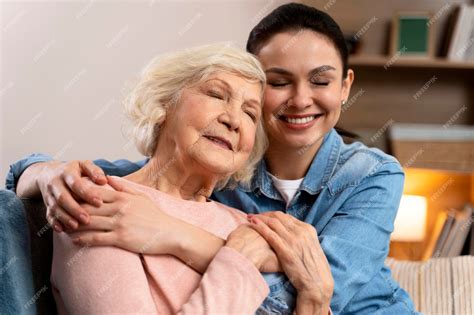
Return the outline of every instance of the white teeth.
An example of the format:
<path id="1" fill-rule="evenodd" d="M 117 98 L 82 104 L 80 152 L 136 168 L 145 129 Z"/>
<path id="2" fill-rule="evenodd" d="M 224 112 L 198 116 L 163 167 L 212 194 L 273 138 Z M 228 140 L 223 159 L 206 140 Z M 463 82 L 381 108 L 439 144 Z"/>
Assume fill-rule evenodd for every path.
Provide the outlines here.
<path id="1" fill-rule="evenodd" d="M 310 117 L 300 118 L 291 118 L 285 117 L 285 120 L 290 123 L 293 124 L 304 124 L 309 122 L 315 119 L 317 117 L 313 116 L 308 116 Z"/>

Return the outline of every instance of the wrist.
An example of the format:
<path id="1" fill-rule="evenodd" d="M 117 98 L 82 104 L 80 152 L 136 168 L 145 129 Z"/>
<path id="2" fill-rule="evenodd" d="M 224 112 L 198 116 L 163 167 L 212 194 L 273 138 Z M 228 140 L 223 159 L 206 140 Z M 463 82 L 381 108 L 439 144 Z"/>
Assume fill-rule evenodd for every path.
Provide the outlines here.
<path id="1" fill-rule="evenodd" d="M 43 185 L 47 184 L 47 183 L 51 177 L 51 173 L 55 170 L 54 169 L 62 165 L 63 163 L 64 162 L 53 160 L 50 161 L 37 163 L 32 167 L 36 166 L 35 175 L 36 173 L 35 179 L 35 183 L 38 188 L 40 188 L 42 184 Z"/>
<path id="2" fill-rule="evenodd" d="M 192 232 L 189 227 L 184 224 L 180 224 L 180 222 L 175 218 L 170 216 L 168 219 L 170 220 L 168 223 L 171 227 L 173 237 L 168 243 L 166 249 L 166 254 L 172 255 L 181 258 L 183 254 L 189 252 L 193 245 L 193 237 Z"/>
<path id="3" fill-rule="evenodd" d="M 296 314 L 321 314 L 323 315 L 330 314 L 330 300 L 323 301 L 313 294 L 311 295 L 302 295 L 298 292 L 296 307 Z"/>
<path id="4" fill-rule="evenodd" d="M 31 165 L 22 173 L 18 179 L 17 187 L 16 188 L 16 192 L 19 197 L 23 197 L 30 198 L 38 197 L 41 195 L 40 186 L 40 178 L 43 172 L 44 168 L 48 162 L 39 162 Z"/>
<path id="5" fill-rule="evenodd" d="M 300 298 L 306 302 L 306 303 L 311 304 L 322 306 L 329 306 L 332 296 L 332 291 L 329 292 L 327 289 L 326 291 L 320 290 L 309 290 L 307 291 L 298 291 L 298 298 Z"/>
<path id="6" fill-rule="evenodd" d="M 225 241 L 217 236 L 198 227 L 176 219 L 176 226 L 175 231 L 177 236 L 175 240 L 171 245 L 169 250 L 171 255 L 176 257 L 200 273 L 204 273 L 207 268 L 219 250 L 225 245 Z"/>
<path id="7" fill-rule="evenodd" d="M 36 176 L 35 177 L 35 184 L 38 188 L 42 184 L 42 180 L 46 174 L 47 170 L 51 167 L 51 163 L 52 161 L 48 162 L 43 162 L 37 163 L 31 166 L 32 168 L 36 168 L 35 173 L 38 175 Z"/>
<path id="8" fill-rule="evenodd" d="M 245 246 L 245 241 L 239 238 L 232 238 L 232 237 L 227 240 L 225 246 L 231 248 L 239 253 L 252 263 L 256 268 L 260 270 L 262 263 L 258 258 L 253 252 L 249 251 L 247 246 Z"/>

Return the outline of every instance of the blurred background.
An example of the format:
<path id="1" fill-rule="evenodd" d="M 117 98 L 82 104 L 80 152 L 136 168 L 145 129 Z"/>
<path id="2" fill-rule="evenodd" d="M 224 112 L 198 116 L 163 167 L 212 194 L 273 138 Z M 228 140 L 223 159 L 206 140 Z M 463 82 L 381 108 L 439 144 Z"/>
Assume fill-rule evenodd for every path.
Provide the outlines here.
<path id="1" fill-rule="evenodd" d="M 351 52 L 350 65 L 355 71 L 355 81 L 350 98 L 344 108 L 339 126 L 360 136 L 359 140 L 397 156 L 406 171 L 405 195 L 398 215 L 390 255 L 395 258 L 422 261 L 430 258 L 474 253 L 471 204 L 474 200 L 474 12 L 472 1 L 412 0 L 325 0 L 302 2 L 328 12 L 341 25 Z M 122 114 L 121 101 L 127 88 L 147 62 L 156 54 L 217 41 L 230 41 L 244 49 L 249 31 L 261 18 L 286 1 L 267 0 L 239 1 L 171 1 L 150 0 L 140 1 L 0 1 L 1 35 L 0 130 L 0 179 L 3 183 L 10 164 L 33 152 L 47 153 L 60 160 L 105 158 L 112 160 L 122 158 L 137 160 L 142 158 L 122 134 Z"/>

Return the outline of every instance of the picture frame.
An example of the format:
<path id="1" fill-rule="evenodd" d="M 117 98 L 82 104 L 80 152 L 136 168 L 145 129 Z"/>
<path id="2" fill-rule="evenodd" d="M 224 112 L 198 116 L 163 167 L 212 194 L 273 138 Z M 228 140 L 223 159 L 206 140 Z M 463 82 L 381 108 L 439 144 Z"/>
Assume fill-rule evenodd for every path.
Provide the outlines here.
<path id="1" fill-rule="evenodd" d="M 393 17 L 390 44 L 390 55 L 398 54 L 400 57 L 409 58 L 434 58 L 434 35 L 433 26 L 430 22 L 431 17 L 431 13 L 426 11 L 412 11 L 410 12 L 397 12 Z"/>

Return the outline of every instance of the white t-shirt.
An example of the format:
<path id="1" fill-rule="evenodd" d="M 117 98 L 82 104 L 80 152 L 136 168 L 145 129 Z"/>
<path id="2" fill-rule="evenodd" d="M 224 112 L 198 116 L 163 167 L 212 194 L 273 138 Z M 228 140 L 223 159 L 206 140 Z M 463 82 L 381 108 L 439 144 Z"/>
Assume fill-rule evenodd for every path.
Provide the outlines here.
<path id="1" fill-rule="evenodd" d="M 273 183 L 275 187 L 286 201 L 286 205 L 288 208 L 288 206 L 292 200 L 299 188 L 304 178 L 302 178 L 294 180 L 286 180 L 280 179 L 276 177 L 269 173 L 268 174 L 273 181 Z"/>

